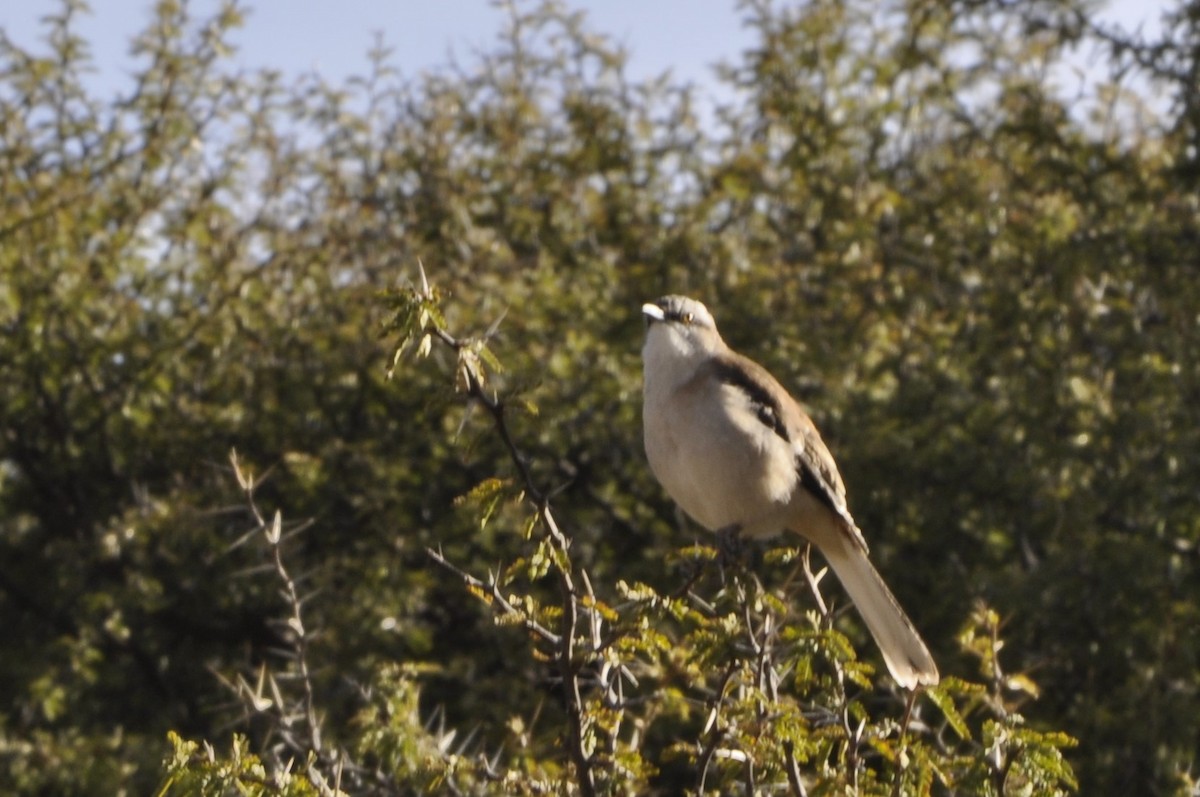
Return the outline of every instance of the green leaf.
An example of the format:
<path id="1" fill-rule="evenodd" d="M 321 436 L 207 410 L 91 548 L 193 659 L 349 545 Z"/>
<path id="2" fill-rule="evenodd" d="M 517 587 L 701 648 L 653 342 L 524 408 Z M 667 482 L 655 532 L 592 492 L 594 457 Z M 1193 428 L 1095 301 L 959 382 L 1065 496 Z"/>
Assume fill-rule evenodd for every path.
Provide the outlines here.
<path id="1" fill-rule="evenodd" d="M 953 696 L 957 691 L 942 685 L 924 689 L 924 692 L 941 711 L 959 738 L 967 741 L 971 739 L 970 731 L 965 721 L 954 704 Z"/>

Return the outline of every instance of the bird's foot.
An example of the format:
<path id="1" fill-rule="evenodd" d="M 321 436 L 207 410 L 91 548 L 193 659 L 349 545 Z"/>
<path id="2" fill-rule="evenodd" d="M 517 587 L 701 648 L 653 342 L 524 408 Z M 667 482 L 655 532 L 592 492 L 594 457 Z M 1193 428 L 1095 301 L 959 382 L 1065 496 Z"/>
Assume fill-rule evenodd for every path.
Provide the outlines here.
<path id="1" fill-rule="evenodd" d="M 749 547 L 742 536 L 740 524 L 732 524 L 716 531 L 715 536 L 718 555 L 717 560 L 723 572 L 727 566 L 736 567 L 744 564 Z"/>

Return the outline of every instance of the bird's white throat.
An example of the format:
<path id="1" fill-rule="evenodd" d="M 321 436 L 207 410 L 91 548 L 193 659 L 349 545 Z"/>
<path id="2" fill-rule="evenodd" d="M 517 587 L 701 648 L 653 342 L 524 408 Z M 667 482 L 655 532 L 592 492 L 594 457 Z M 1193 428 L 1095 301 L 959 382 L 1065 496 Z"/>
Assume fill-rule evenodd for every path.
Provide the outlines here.
<path id="1" fill-rule="evenodd" d="M 675 328 L 665 323 L 653 323 L 648 330 L 643 350 L 645 391 L 649 394 L 659 391 L 670 391 L 689 380 L 709 355 L 690 336 L 682 334 Z"/>

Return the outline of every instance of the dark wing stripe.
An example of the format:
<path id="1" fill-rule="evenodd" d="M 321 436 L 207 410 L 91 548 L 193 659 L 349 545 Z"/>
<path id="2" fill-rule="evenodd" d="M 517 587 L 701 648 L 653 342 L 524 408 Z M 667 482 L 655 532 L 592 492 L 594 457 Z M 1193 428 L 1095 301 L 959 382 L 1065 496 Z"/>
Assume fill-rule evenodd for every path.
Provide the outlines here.
<path id="1" fill-rule="evenodd" d="M 746 394 L 759 420 L 784 440 L 791 443 L 791 437 L 784 421 L 782 409 L 770 392 L 757 383 L 747 378 L 746 372 L 730 363 L 715 361 L 715 375 L 719 382 L 733 386 Z"/>
<path id="2" fill-rule="evenodd" d="M 801 485 L 844 522 L 846 530 L 854 543 L 865 553 L 869 550 L 866 542 L 848 511 L 840 478 L 832 461 L 827 454 L 823 457 L 817 449 L 824 451 L 824 446 L 820 441 L 814 428 L 811 434 L 804 434 L 804 446 L 797 450 L 796 459 Z"/>
<path id="3" fill-rule="evenodd" d="M 797 453 L 796 460 L 800 475 L 800 484 L 836 515 L 843 518 L 845 513 L 844 505 L 840 505 L 835 499 L 829 481 L 817 472 L 810 464 L 805 451 Z"/>

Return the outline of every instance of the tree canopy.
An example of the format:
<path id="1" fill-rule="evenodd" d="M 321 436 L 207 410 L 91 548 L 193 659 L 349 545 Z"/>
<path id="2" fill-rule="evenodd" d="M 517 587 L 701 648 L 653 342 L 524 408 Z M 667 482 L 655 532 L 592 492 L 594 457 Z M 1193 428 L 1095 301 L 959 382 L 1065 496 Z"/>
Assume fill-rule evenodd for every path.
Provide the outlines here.
<path id="1" fill-rule="evenodd" d="M 205 18 L 177 0 L 159 0 L 132 46 L 139 66 L 117 97 L 89 93 L 80 0 L 63 0 L 35 43 L 0 35 L 0 696 L 0 790 L 24 794 L 930 794 L 1195 794 L 1200 743 L 1200 369 L 1198 7 L 1179 3 L 1155 40 L 1097 26 L 1085 0 L 741 2 L 755 46 L 718 70 L 728 97 L 709 109 L 674 79 L 631 80 L 623 51 L 566 4 L 516 2 L 492 51 L 414 79 L 399 75 L 383 42 L 346 85 L 234 68 L 231 37 L 247 10 L 232 2 Z M 664 293 L 689 293 L 709 305 L 731 344 L 762 362 L 810 408 L 837 458 L 875 561 L 932 646 L 944 683 L 911 697 L 895 686 L 819 556 L 782 539 L 729 558 L 668 502 L 640 451 L 640 304 Z M 1084 47 L 1101 56 L 1108 75 L 1084 91 L 1063 89 L 1066 57 Z"/>

